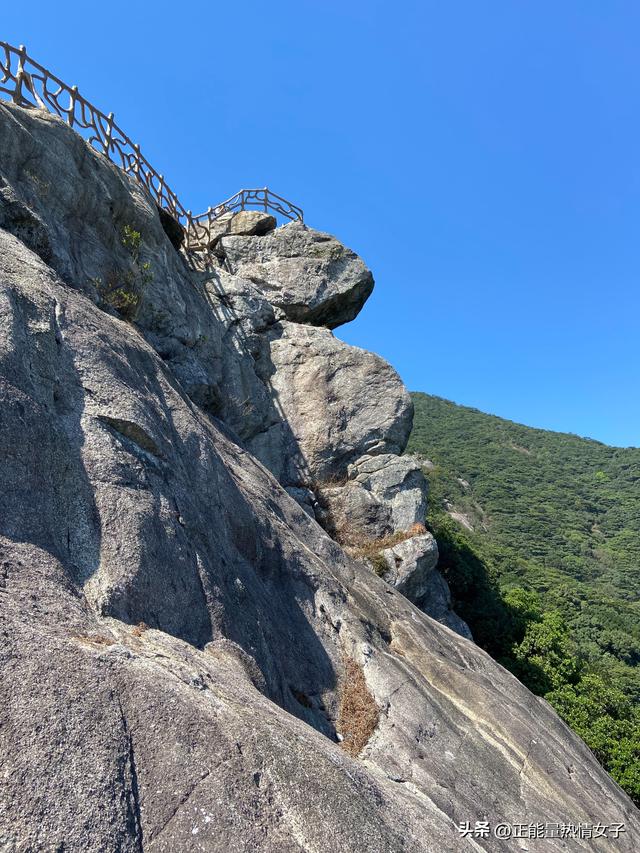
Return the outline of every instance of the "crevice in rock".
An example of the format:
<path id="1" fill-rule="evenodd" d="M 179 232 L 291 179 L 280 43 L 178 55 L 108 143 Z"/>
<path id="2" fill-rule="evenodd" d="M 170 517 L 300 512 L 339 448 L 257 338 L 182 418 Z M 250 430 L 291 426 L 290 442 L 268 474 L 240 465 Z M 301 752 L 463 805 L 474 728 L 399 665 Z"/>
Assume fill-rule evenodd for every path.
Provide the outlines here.
<path id="1" fill-rule="evenodd" d="M 156 204 L 162 228 L 175 250 L 179 252 L 183 243 L 185 234 L 184 229 L 180 223 L 167 211 Z"/>
<path id="2" fill-rule="evenodd" d="M 39 257 L 45 264 L 49 265 L 53 257 L 53 251 L 49 237 L 48 229 L 42 220 L 28 207 L 16 199 L 12 199 L 7 202 L 0 192 L 0 226 L 19 240 Z"/>
<path id="3" fill-rule="evenodd" d="M 200 778 L 193 783 L 181 797 L 167 818 L 162 825 L 157 831 L 150 834 L 149 842 L 157 841 L 159 837 L 167 828 L 171 822 L 195 791 L 202 782 L 211 775 L 212 770 L 207 770 Z"/>
<path id="4" fill-rule="evenodd" d="M 299 704 L 305 708 L 309 709 L 313 708 L 313 704 L 309 697 L 302 691 L 296 689 L 290 686 L 291 693 Z"/>
<path id="5" fill-rule="evenodd" d="M 104 415 L 99 415 L 98 419 L 109 427 L 120 436 L 124 438 L 146 454 L 151 454 L 159 459 L 163 459 L 163 455 L 153 440 L 145 430 L 137 424 L 126 419 L 122 419 Z"/>
<path id="6" fill-rule="evenodd" d="M 126 794 L 127 812 L 127 826 L 131 835 L 135 840 L 138 850 L 142 853 L 143 849 L 143 833 L 137 772 L 132 734 L 130 729 L 121 703 L 118 698 L 118 704 L 123 732 L 126 742 L 126 751 L 123 757 L 123 762 L 121 770 L 121 780 Z"/>

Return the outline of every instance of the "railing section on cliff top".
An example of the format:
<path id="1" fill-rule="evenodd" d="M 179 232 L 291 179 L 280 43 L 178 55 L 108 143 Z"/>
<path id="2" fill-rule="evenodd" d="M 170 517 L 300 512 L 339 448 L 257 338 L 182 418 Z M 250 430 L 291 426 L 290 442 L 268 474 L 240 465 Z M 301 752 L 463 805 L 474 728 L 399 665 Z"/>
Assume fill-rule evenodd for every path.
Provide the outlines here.
<path id="1" fill-rule="evenodd" d="M 113 112 L 106 116 L 79 93 L 77 86 L 69 86 L 34 60 L 29 57 L 24 46 L 16 48 L 0 40 L 0 95 L 23 107 L 43 108 L 56 114 L 87 139 L 94 149 L 105 155 L 127 174 L 135 178 L 150 194 L 157 204 L 184 226 L 184 249 L 189 252 L 206 249 L 210 230 L 214 222 L 226 213 L 253 208 L 274 212 L 290 220 L 303 220 L 303 210 L 267 189 L 242 190 L 227 200 L 195 216 L 183 206 L 162 175 L 157 172 L 142 154 L 139 145 L 133 142 L 116 123 Z"/>

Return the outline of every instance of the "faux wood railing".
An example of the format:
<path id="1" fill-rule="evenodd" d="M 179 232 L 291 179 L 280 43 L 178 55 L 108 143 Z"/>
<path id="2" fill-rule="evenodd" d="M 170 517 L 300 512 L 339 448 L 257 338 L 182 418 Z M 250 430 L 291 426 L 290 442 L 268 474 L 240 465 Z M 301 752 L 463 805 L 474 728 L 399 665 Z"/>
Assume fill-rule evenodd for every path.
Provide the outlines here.
<path id="1" fill-rule="evenodd" d="M 267 189 L 242 190 L 227 200 L 198 215 L 194 215 L 182 205 L 174 191 L 167 184 L 163 175 L 157 172 L 141 152 L 139 144 L 133 142 L 115 121 L 113 113 L 105 114 L 83 97 L 76 86 L 69 86 L 29 56 L 24 45 L 17 48 L 0 40 L 0 96 L 22 107 L 44 109 L 56 114 L 88 141 L 94 149 L 106 156 L 127 174 L 133 177 L 147 190 L 158 206 L 167 212 L 184 227 L 183 249 L 188 252 L 202 251 L 207 247 L 210 228 L 219 217 L 229 212 L 254 208 L 270 211 L 287 219 L 303 221 L 303 210 Z"/>

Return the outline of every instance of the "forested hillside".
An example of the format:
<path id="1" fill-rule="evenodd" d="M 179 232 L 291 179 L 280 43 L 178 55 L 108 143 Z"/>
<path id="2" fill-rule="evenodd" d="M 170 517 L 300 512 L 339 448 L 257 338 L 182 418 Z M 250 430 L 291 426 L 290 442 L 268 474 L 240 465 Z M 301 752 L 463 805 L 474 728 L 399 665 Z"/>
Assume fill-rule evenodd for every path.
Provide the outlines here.
<path id="1" fill-rule="evenodd" d="M 422 393 L 413 394 L 416 412 L 409 451 L 424 455 L 431 488 L 428 524 L 438 539 L 442 569 L 451 587 L 457 612 L 469 623 L 477 642 L 509 668 L 536 693 L 544 695 L 583 738 L 614 777 L 639 802 L 640 796 L 640 448 L 614 448 L 588 439 L 526 427 Z"/>

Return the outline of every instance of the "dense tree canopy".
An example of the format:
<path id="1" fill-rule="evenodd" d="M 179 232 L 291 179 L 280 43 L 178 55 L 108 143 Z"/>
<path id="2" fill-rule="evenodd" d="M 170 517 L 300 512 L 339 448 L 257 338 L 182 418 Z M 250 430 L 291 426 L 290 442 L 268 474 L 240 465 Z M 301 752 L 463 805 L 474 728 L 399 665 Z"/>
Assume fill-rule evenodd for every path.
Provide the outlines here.
<path id="1" fill-rule="evenodd" d="M 451 587 L 457 611 L 469 624 L 477 642 L 538 694 L 544 696 L 583 739 L 614 778 L 640 803 L 640 458 L 640 448 L 613 448 L 588 439 L 524 427 L 426 394 L 414 394 L 416 413 L 409 451 L 420 454 L 433 463 L 425 468 L 432 488 L 427 522 L 437 538 L 441 556 L 440 566 Z"/>

